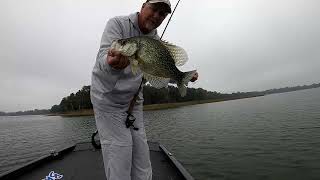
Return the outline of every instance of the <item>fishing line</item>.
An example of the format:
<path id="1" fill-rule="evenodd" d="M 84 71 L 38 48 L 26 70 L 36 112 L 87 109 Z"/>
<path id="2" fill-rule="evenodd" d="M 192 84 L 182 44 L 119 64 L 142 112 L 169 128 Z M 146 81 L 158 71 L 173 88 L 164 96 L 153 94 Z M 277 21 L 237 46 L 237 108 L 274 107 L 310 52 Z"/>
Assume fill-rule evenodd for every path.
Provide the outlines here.
<path id="1" fill-rule="evenodd" d="M 160 38 L 160 40 L 161 40 L 166 30 L 169 23 L 170 22 L 173 15 L 180 1 L 181 0 L 178 0 L 178 1 L 169 19 L 162 34 Z"/>

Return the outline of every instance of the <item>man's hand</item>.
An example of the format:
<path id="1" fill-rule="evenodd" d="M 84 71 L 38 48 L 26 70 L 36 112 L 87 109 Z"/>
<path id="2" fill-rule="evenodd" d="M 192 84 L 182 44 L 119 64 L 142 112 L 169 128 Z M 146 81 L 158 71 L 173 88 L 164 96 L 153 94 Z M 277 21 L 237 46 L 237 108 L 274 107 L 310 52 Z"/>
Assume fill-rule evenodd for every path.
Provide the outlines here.
<path id="1" fill-rule="evenodd" d="M 193 82 L 195 82 L 198 78 L 198 74 L 197 71 L 190 81 Z"/>
<path id="2" fill-rule="evenodd" d="M 121 54 L 120 52 L 113 49 L 109 49 L 108 53 L 107 60 L 106 60 L 109 65 L 113 68 L 118 69 L 123 69 L 128 66 L 130 62 L 129 62 L 128 58 L 122 55 Z"/>

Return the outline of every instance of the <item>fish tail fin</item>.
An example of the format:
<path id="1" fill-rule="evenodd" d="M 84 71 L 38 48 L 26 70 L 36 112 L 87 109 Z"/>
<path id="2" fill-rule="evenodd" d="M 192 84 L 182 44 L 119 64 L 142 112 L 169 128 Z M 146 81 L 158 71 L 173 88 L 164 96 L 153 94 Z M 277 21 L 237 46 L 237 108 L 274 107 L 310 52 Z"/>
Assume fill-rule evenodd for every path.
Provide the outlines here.
<path id="1" fill-rule="evenodd" d="M 184 72 L 182 76 L 181 81 L 177 83 L 178 89 L 181 96 L 182 97 L 184 97 L 186 95 L 187 91 L 187 87 L 185 87 L 189 84 L 188 83 L 193 77 L 196 73 L 196 70 L 191 71 L 185 72 Z"/>

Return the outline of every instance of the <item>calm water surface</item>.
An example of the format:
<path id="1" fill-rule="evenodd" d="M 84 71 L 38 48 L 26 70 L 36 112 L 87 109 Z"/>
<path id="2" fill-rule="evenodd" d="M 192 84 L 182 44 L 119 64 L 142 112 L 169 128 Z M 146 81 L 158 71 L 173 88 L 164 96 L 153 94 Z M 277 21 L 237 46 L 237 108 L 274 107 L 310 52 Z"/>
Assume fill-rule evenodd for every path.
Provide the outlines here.
<path id="1" fill-rule="evenodd" d="M 149 140 L 163 143 L 191 173 L 198 180 L 225 179 L 300 179 L 320 179 L 320 88 L 313 89 L 246 99 L 190 106 L 174 109 L 145 112 L 146 129 Z M 51 149 L 60 149 L 77 142 L 89 141 L 92 132 L 96 129 L 93 117 L 64 118 L 60 117 L 36 116 L 21 116 L 17 117 L 0 117 L 0 173 L 4 172 L 43 155 L 47 155 Z"/>

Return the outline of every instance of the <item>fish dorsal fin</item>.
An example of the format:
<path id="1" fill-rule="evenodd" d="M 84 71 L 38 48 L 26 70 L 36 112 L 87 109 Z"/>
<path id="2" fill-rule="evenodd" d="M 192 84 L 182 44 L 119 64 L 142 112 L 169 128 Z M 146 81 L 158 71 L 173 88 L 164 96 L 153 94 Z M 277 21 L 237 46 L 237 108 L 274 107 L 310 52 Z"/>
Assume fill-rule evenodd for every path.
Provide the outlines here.
<path id="1" fill-rule="evenodd" d="M 188 60 L 188 56 L 185 50 L 182 48 L 178 46 L 177 46 L 165 41 L 161 41 L 164 46 L 165 44 L 165 46 L 169 51 L 173 58 L 175 62 L 176 67 L 177 66 L 181 66 L 185 64 Z"/>
<path id="2" fill-rule="evenodd" d="M 143 72 L 143 75 L 144 77 L 151 85 L 152 86 L 159 89 L 160 88 L 167 87 L 170 80 L 170 78 L 165 78 L 154 76 L 150 74 Z"/>

